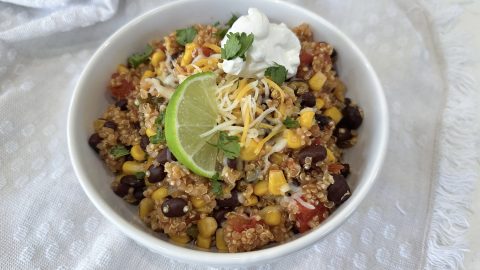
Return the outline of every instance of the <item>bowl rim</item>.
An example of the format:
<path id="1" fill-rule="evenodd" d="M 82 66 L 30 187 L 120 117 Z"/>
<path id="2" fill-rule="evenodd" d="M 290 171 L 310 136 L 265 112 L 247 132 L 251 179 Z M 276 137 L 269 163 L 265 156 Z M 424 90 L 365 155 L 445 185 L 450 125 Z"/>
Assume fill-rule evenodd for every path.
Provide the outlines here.
<path id="1" fill-rule="evenodd" d="M 70 158 L 75 173 L 83 189 L 87 196 L 101 214 L 114 224 L 125 234 L 132 239 L 151 250 L 166 256 L 189 263 L 200 263 L 206 265 L 249 265 L 269 261 L 276 258 L 281 257 L 312 245 L 336 229 L 347 220 L 365 198 L 375 181 L 382 165 L 386 152 L 388 137 L 388 112 L 386 99 L 381 84 L 375 71 L 365 56 L 350 38 L 327 20 L 315 13 L 297 5 L 277 0 L 263 0 L 272 4 L 279 5 L 308 15 L 315 19 L 319 24 L 333 32 L 360 58 L 372 80 L 375 94 L 378 98 L 378 107 L 380 112 L 377 131 L 379 139 L 371 160 L 372 166 L 364 177 L 366 180 L 340 209 L 337 209 L 338 214 L 330 218 L 320 226 L 304 235 L 288 242 L 264 249 L 239 253 L 217 253 L 192 249 L 176 245 L 168 242 L 137 228 L 115 212 L 111 206 L 104 200 L 99 192 L 90 184 L 79 159 L 79 146 L 76 142 L 75 125 L 74 120 L 79 112 L 79 105 L 77 101 L 86 81 L 85 76 L 93 68 L 93 64 L 109 45 L 113 41 L 147 18 L 175 6 L 188 4 L 197 0 L 182 0 L 163 4 L 136 17 L 118 29 L 103 42 L 90 59 L 81 74 L 74 90 L 70 103 L 67 121 L 67 138 Z"/>

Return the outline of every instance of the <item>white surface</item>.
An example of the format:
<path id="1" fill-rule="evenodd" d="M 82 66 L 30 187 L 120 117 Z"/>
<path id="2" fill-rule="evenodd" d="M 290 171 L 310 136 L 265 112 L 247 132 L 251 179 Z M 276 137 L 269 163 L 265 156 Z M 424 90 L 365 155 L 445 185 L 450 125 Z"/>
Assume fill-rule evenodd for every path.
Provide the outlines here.
<path id="1" fill-rule="evenodd" d="M 138 18 L 119 30 L 101 46 L 100 50 L 96 52 L 81 76 L 73 96 L 68 125 L 68 140 L 73 166 L 86 193 L 101 213 L 133 239 L 151 249 L 185 262 L 202 263 L 208 265 L 248 265 L 269 262 L 309 246 L 340 226 L 360 204 L 372 186 L 382 162 L 386 148 L 388 127 L 385 97 L 377 77 L 371 66 L 355 45 L 340 32 L 326 21 L 303 9 L 282 3 L 275 3 L 267 1 L 245 0 L 240 2 L 233 0 L 228 4 L 228 10 L 218 4 L 218 0 L 202 0 L 166 5 Z M 355 147 L 349 150 L 346 159 L 357 172 L 348 178 L 352 189 L 352 196 L 324 222 L 319 228 L 305 236 L 285 244 L 254 252 L 233 254 L 215 253 L 205 256 L 205 252 L 183 248 L 159 239 L 157 234 L 148 229 L 135 217 L 138 210 L 128 206 L 112 192 L 109 181 L 98 181 L 98 179 L 110 179 L 111 176 L 98 160 L 96 153 L 85 143 L 92 132 L 91 126 L 107 105 L 108 101 L 105 97 L 104 88 L 112 71 L 118 62 L 116 55 L 128 55 L 143 48 L 150 38 L 157 35 L 165 35 L 173 29 L 184 27 L 184 20 L 173 20 L 173 18 L 188 18 L 188 7 L 198 11 L 199 16 L 195 17 L 195 22 L 209 23 L 222 9 L 224 14 L 238 13 L 243 15 L 252 5 L 264 11 L 271 20 L 281 20 L 290 25 L 296 24 L 296 18 L 300 18 L 311 25 L 315 35 L 332 44 L 339 54 L 338 68 L 346 85 L 350 90 L 349 95 L 362 106 L 364 113 L 368 115 L 359 131 L 363 135 Z"/>

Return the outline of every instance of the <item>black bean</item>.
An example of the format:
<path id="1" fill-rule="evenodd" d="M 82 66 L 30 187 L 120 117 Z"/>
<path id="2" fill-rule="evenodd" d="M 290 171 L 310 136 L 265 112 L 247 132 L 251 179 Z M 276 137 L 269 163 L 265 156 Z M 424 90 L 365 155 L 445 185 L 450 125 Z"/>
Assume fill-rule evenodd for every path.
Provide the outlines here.
<path id="1" fill-rule="evenodd" d="M 117 128 L 117 124 L 115 122 L 111 121 L 107 121 L 104 123 L 104 127 L 114 129 L 112 130 L 116 130 Z"/>
<path id="2" fill-rule="evenodd" d="M 363 118 L 359 109 L 357 106 L 346 106 L 342 111 L 343 119 L 342 117 L 341 123 L 339 123 L 340 126 L 344 126 L 349 128 L 351 129 L 355 129 L 359 128 L 363 121 Z"/>
<path id="3" fill-rule="evenodd" d="M 343 163 L 343 165 L 342 163 L 343 167 L 340 172 L 345 178 L 350 174 L 350 165 L 347 163 Z"/>
<path id="4" fill-rule="evenodd" d="M 130 187 L 128 185 L 121 183 L 119 183 L 114 190 L 114 193 L 120 197 L 123 197 L 127 195 Z"/>
<path id="5" fill-rule="evenodd" d="M 337 139 L 337 144 L 340 143 L 350 140 L 352 137 L 352 135 L 351 130 L 345 127 L 339 127 L 334 130 L 334 134 L 333 134 Z"/>
<path id="6" fill-rule="evenodd" d="M 325 130 L 330 127 L 334 125 L 334 123 L 330 117 L 321 114 L 317 114 L 316 113 L 315 118 L 320 129 L 321 130 Z"/>
<path id="7" fill-rule="evenodd" d="M 98 154 L 99 150 L 97 146 L 102 140 L 98 133 L 93 133 L 89 138 L 88 143 L 92 149 L 94 149 Z"/>
<path id="8" fill-rule="evenodd" d="M 127 106 L 128 102 L 127 99 L 121 99 L 117 101 L 116 100 L 115 106 L 119 107 L 122 111 L 126 111 L 128 109 Z"/>
<path id="9" fill-rule="evenodd" d="M 139 122 L 135 122 L 131 123 L 133 128 L 137 130 L 140 130 L 141 128 L 141 126 Z"/>
<path id="10" fill-rule="evenodd" d="M 189 210 L 188 206 L 187 201 L 181 198 L 169 198 L 164 201 L 161 207 L 162 213 L 167 217 L 179 217 L 185 215 L 188 211 Z"/>
<path id="11" fill-rule="evenodd" d="M 148 170 L 148 181 L 152 183 L 156 183 L 161 181 L 165 178 L 166 174 L 164 170 L 164 166 L 162 165 L 157 166 L 151 165 Z"/>
<path id="12" fill-rule="evenodd" d="M 315 107 L 316 103 L 316 99 L 313 93 L 309 92 L 305 92 L 301 97 L 301 106 L 304 107 Z"/>
<path id="13" fill-rule="evenodd" d="M 332 55 L 331 53 L 330 57 L 333 63 L 334 62 L 337 60 L 338 55 L 336 50 L 334 49 L 333 48 Z"/>
<path id="14" fill-rule="evenodd" d="M 232 190 L 231 193 L 231 197 L 226 199 L 220 200 L 217 199 L 217 204 L 219 207 L 232 209 L 240 205 L 240 203 L 238 199 L 238 191 L 236 190 Z"/>
<path id="15" fill-rule="evenodd" d="M 125 161 L 133 161 L 134 160 L 132 156 L 130 154 L 126 156 L 125 157 Z"/>
<path id="16" fill-rule="evenodd" d="M 227 163 L 228 167 L 230 167 L 232 169 L 237 170 L 238 159 L 236 158 L 234 159 L 227 159 Z"/>
<path id="17" fill-rule="evenodd" d="M 163 165 L 167 162 L 174 160 L 174 157 L 168 148 L 165 148 L 160 151 L 156 158 L 157 162 L 159 162 L 159 164 Z"/>
<path id="18" fill-rule="evenodd" d="M 345 98 L 344 103 L 346 106 L 349 106 L 352 102 L 350 98 Z"/>
<path id="19" fill-rule="evenodd" d="M 150 142 L 150 141 L 147 135 L 143 135 L 141 136 L 140 145 L 143 150 L 146 150 L 146 148 Z"/>
<path id="20" fill-rule="evenodd" d="M 292 179 L 291 183 L 295 186 L 299 187 L 301 185 L 299 181 L 298 180 L 294 178 L 295 179 Z"/>
<path id="21" fill-rule="evenodd" d="M 225 215 L 230 211 L 227 209 L 218 209 L 213 211 L 213 216 L 217 222 L 217 223 L 220 227 L 221 223 L 226 219 Z"/>
<path id="22" fill-rule="evenodd" d="M 323 161 L 326 157 L 327 152 L 326 151 L 325 147 L 324 147 L 320 145 L 311 145 L 306 147 L 301 150 L 300 151 L 298 155 L 300 163 L 303 167 L 305 164 L 305 160 L 307 157 L 311 157 L 312 159 L 311 163 L 312 165 L 320 161 Z"/>
<path id="23" fill-rule="evenodd" d="M 136 188 L 143 187 L 145 186 L 145 182 L 143 180 L 139 180 L 136 176 L 132 175 L 124 175 L 120 180 L 121 183 Z"/>
<path id="24" fill-rule="evenodd" d="M 137 201 L 137 202 L 141 201 L 144 197 L 143 192 L 144 192 L 144 188 L 142 187 L 138 188 L 135 188 L 134 192 L 133 194 L 135 198 Z"/>
<path id="25" fill-rule="evenodd" d="M 336 206 L 340 205 L 349 198 L 351 194 L 350 189 L 343 175 L 333 175 L 334 183 L 330 185 L 327 189 L 328 194 L 327 195 L 328 200 L 334 202 Z"/>

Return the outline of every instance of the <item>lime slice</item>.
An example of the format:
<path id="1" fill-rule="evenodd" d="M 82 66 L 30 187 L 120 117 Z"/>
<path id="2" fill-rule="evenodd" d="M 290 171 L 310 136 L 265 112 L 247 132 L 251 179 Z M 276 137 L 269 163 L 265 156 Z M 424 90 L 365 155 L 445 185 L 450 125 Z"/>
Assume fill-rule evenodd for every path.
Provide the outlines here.
<path id="1" fill-rule="evenodd" d="M 167 145 L 178 161 L 196 174 L 210 178 L 215 174 L 215 168 L 218 148 L 208 143 L 216 144 L 218 134 L 214 134 L 203 138 L 199 135 L 210 130 L 215 126 L 218 113 L 216 102 L 215 93 L 217 88 L 216 81 L 216 75 L 210 71 L 193 75 L 189 77 L 179 85 L 170 100 L 166 110 L 165 119 L 165 133 Z"/>

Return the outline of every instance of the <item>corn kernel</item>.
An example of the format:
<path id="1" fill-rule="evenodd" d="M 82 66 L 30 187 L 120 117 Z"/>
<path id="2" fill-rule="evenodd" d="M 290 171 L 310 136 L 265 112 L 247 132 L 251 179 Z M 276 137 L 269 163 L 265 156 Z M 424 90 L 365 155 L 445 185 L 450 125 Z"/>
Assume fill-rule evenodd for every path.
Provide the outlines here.
<path id="1" fill-rule="evenodd" d="M 185 45 L 185 51 L 183 56 L 181 60 L 181 66 L 184 67 L 191 63 L 193 59 L 193 52 L 196 47 L 196 44 L 194 43 L 189 43 Z"/>
<path id="2" fill-rule="evenodd" d="M 147 136 L 150 137 L 155 136 L 156 134 L 156 133 L 153 129 L 149 128 L 147 128 L 146 131 L 145 130 Z"/>
<path id="3" fill-rule="evenodd" d="M 320 98 L 316 98 L 316 107 L 317 109 L 321 109 L 323 108 L 325 104 L 324 100 Z"/>
<path id="4" fill-rule="evenodd" d="M 287 147 L 294 149 L 297 149 L 301 147 L 302 145 L 301 138 L 294 130 L 286 129 L 283 135 L 284 137 L 287 141 Z"/>
<path id="5" fill-rule="evenodd" d="M 156 159 L 149 157 L 146 162 L 142 163 L 144 164 L 144 167 L 145 171 L 148 170 L 153 163 L 153 161 Z"/>
<path id="6" fill-rule="evenodd" d="M 194 207 L 198 209 L 199 208 L 201 208 L 206 205 L 205 199 L 204 201 L 201 197 L 193 197 L 192 196 L 191 201 Z"/>
<path id="7" fill-rule="evenodd" d="M 151 194 L 151 197 L 153 200 L 158 202 L 161 201 L 169 195 L 167 187 L 161 187 L 157 189 Z"/>
<path id="8" fill-rule="evenodd" d="M 241 159 L 245 160 L 246 161 L 250 161 L 255 160 L 258 156 L 258 154 L 255 154 L 255 149 L 257 148 L 258 144 L 259 143 L 254 140 L 251 140 L 250 143 L 241 149 L 240 154 Z"/>
<path id="9" fill-rule="evenodd" d="M 254 195 L 249 196 L 251 197 L 246 198 L 244 203 L 242 204 L 245 206 L 252 206 L 257 204 L 258 202 L 258 197 Z"/>
<path id="10" fill-rule="evenodd" d="M 174 242 L 180 244 L 188 244 L 186 243 L 190 242 L 190 238 L 185 232 L 184 234 L 178 235 L 169 234 L 170 239 Z"/>
<path id="11" fill-rule="evenodd" d="M 311 128 L 313 124 L 313 120 L 315 113 L 315 112 L 311 110 L 307 110 L 300 113 L 300 116 L 298 120 L 300 125 L 301 126 L 305 128 L 309 129 Z"/>
<path id="12" fill-rule="evenodd" d="M 328 108 L 330 109 L 325 110 L 324 115 L 325 115 L 331 118 L 336 124 L 340 121 L 343 116 L 341 112 L 335 107 Z"/>
<path id="13" fill-rule="evenodd" d="M 117 66 L 117 72 L 120 74 L 124 74 L 128 73 L 129 69 L 124 65 L 121 64 Z"/>
<path id="14" fill-rule="evenodd" d="M 154 77 L 155 74 L 154 73 L 152 70 L 146 70 L 142 76 L 142 79 L 146 78 L 150 78 Z"/>
<path id="15" fill-rule="evenodd" d="M 211 244 L 211 237 L 206 237 L 199 235 L 198 235 L 196 243 L 198 247 L 206 249 L 209 249 Z"/>
<path id="16" fill-rule="evenodd" d="M 262 196 L 266 194 L 267 194 L 268 190 L 268 181 L 258 181 L 254 186 L 254 188 L 253 193 L 258 196 Z"/>
<path id="17" fill-rule="evenodd" d="M 332 163 L 336 162 L 336 159 L 332 151 L 327 148 L 326 147 L 327 153 L 326 162 L 328 163 Z"/>
<path id="18" fill-rule="evenodd" d="M 327 78 L 326 77 L 323 73 L 319 71 L 310 78 L 308 82 L 311 89 L 315 91 L 320 91 L 325 83 Z"/>
<path id="19" fill-rule="evenodd" d="M 115 182 L 118 182 L 116 183 L 120 182 L 121 178 L 125 175 L 123 174 L 118 174 L 120 175 L 116 175 L 115 178 Z"/>
<path id="20" fill-rule="evenodd" d="M 127 161 L 123 163 L 122 168 L 123 173 L 127 174 L 128 175 L 132 175 L 139 172 L 144 172 L 145 170 L 143 164 L 138 162 L 132 161 Z"/>
<path id="21" fill-rule="evenodd" d="M 145 219 L 150 212 L 154 209 L 154 203 L 152 199 L 148 198 L 145 198 L 141 200 L 139 204 L 139 216 L 141 219 Z"/>
<path id="22" fill-rule="evenodd" d="M 270 156 L 270 160 L 273 164 L 280 165 L 283 163 L 284 159 L 284 156 L 286 155 L 279 153 L 274 153 Z"/>
<path id="23" fill-rule="evenodd" d="M 199 236 L 200 235 L 204 237 L 211 237 L 215 232 L 218 226 L 217 222 L 216 221 L 213 217 L 206 217 L 204 218 L 199 220 L 197 224 L 199 232 Z"/>
<path id="24" fill-rule="evenodd" d="M 279 211 L 278 207 L 272 206 L 267 206 L 261 210 L 260 215 L 267 225 L 274 226 L 279 225 L 282 221 L 282 216 L 280 210 Z"/>
<path id="25" fill-rule="evenodd" d="M 143 150 L 139 144 L 132 146 L 130 152 L 133 158 L 138 161 L 144 161 L 146 158 L 146 154 Z"/>
<path id="26" fill-rule="evenodd" d="M 106 121 L 101 119 L 96 119 L 98 120 L 95 120 L 93 125 L 95 130 L 97 130 L 103 127 Z"/>
<path id="27" fill-rule="evenodd" d="M 284 175 L 282 170 L 271 170 L 269 171 L 268 190 L 271 195 L 283 195 L 283 192 L 281 191 L 281 187 L 287 183 L 287 182 Z"/>
<path id="28" fill-rule="evenodd" d="M 157 67 L 160 62 L 165 60 L 166 58 L 165 54 L 162 50 L 158 50 L 152 55 L 151 59 L 151 63 L 153 67 Z"/>
<path id="29" fill-rule="evenodd" d="M 224 239 L 224 232 L 222 228 L 218 229 L 217 228 L 216 235 L 216 246 L 218 250 L 223 251 L 227 251 L 228 249 L 226 243 Z"/>
<path id="30" fill-rule="evenodd" d="M 339 101 L 344 102 L 345 98 L 346 87 L 345 86 L 340 80 L 336 80 L 336 85 L 335 89 L 333 93 L 334 95 Z"/>

